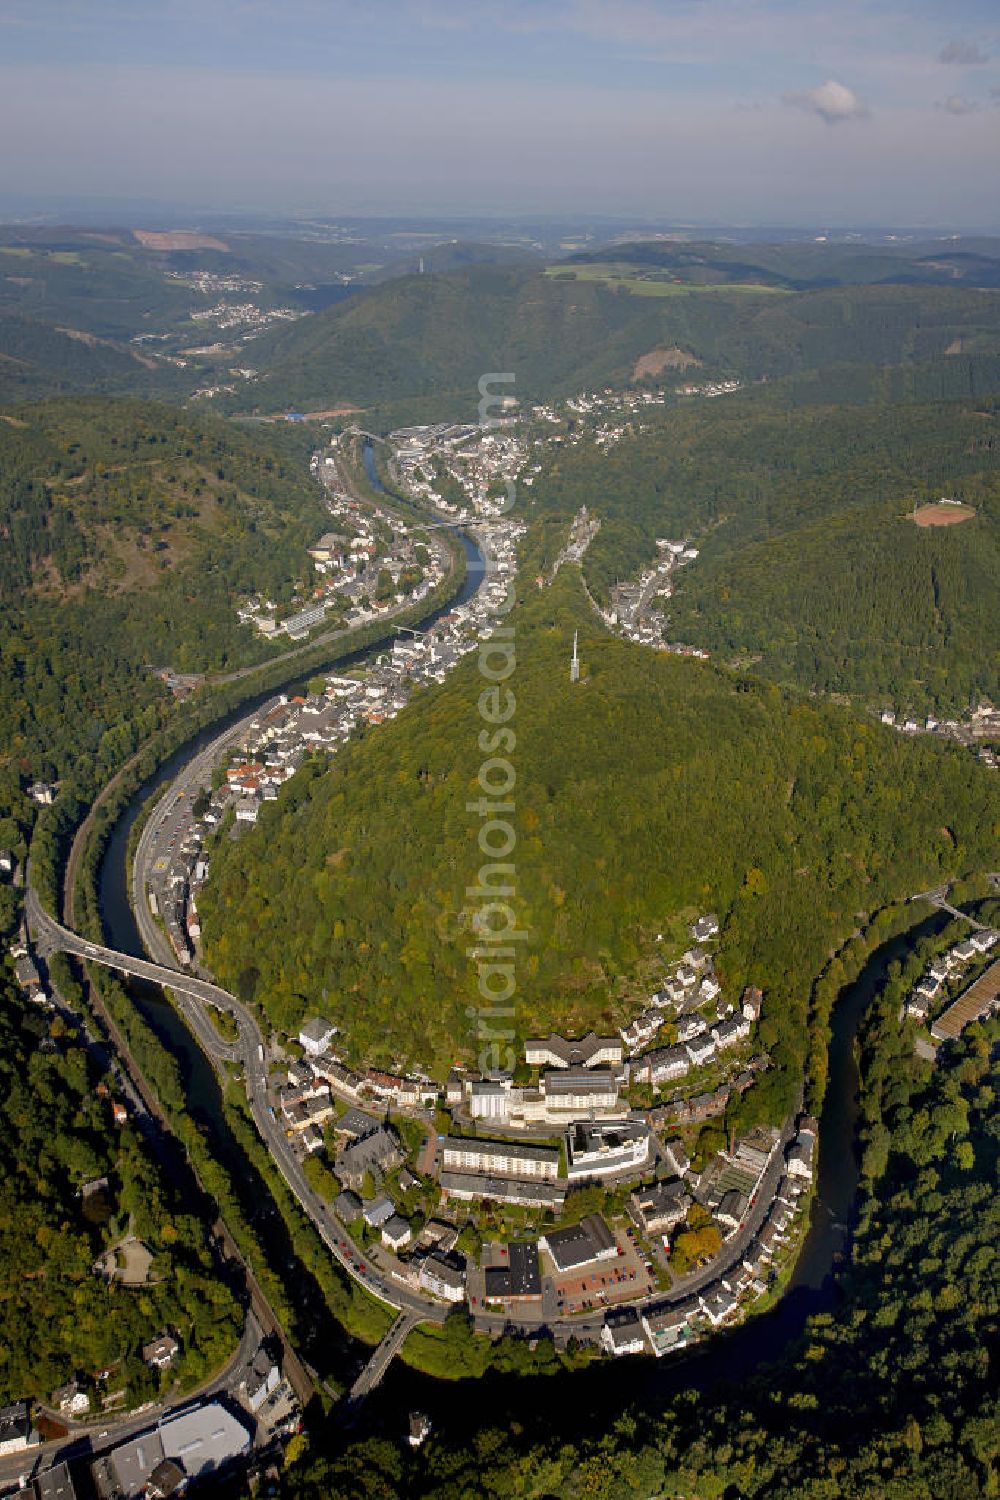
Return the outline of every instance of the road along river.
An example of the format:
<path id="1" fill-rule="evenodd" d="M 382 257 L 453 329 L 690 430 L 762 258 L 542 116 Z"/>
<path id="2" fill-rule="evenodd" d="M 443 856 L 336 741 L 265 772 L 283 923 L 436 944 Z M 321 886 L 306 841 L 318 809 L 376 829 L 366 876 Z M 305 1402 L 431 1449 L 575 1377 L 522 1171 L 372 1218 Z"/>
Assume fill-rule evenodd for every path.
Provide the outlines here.
<path id="1" fill-rule="evenodd" d="M 544 1385 L 544 1405 L 558 1425 L 589 1421 L 630 1399 L 653 1402 L 677 1389 L 707 1387 L 744 1377 L 801 1335 L 807 1317 L 836 1307 L 838 1292 L 833 1274 L 847 1246 L 858 1183 L 858 1164 L 855 1146 L 858 1078 L 854 1054 L 855 1037 L 867 1006 L 883 985 L 888 964 L 904 955 L 915 940 L 948 920 L 939 912 L 916 929 L 888 942 L 869 960 L 858 979 L 844 991 L 833 1013 L 828 1088 L 820 1122 L 820 1163 L 809 1231 L 785 1295 L 772 1310 L 727 1333 L 717 1335 L 677 1359 L 605 1362 Z M 176 1010 L 156 987 L 131 983 L 130 990 L 144 1017 L 180 1062 L 191 1113 L 204 1124 L 220 1163 L 229 1171 L 249 1217 L 267 1216 L 266 1235 L 291 1266 L 293 1256 L 278 1216 L 269 1207 L 269 1193 L 228 1130 L 215 1071 Z M 125 806 L 109 838 L 99 872 L 100 907 L 108 946 L 141 957 L 145 951 L 131 906 L 127 852 L 130 831 L 151 794 L 171 781 L 212 740 L 274 696 L 273 688 L 226 714 L 173 754 Z M 393 1426 L 413 1405 L 429 1412 L 436 1422 L 464 1436 L 483 1420 L 483 1382 L 450 1383 L 419 1376 L 396 1363 L 373 1400 L 371 1415 Z M 542 1393 L 534 1379 L 489 1376 L 491 1420 L 526 1418 L 537 1411 Z M 315 1319 L 314 1353 L 326 1373 L 333 1348 L 347 1375 L 359 1352 L 344 1336 L 333 1337 L 329 1317 L 323 1315 L 319 1289 L 305 1276 L 302 1289 Z M 460 535 L 469 566 L 457 602 L 465 602 L 478 588 L 484 575 L 484 556 L 472 537 Z M 379 652 L 377 647 L 336 664 Z"/>
<path id="2" fill-rule="evenodd" d="M 808 1317 L 836 1310 L 842 1300 L 836 1273 L 845 1256 L 855 1215 L 859 1177 L 857 1138 L 859 1076 L 854 1047 L 866 1010 L 884 986 L 889 964 L 904 959 L 916 942 L 940 930 L 949 918 L 939 911 L 915 927 L 882 945 L 870 958 L 856 980 L 844 989 L 832 1014 L 828 1085 L 819 1123 L 819 1169 L 806 1238 L 784 1295 L 770 1310 L 729 1331 L 718 1332 L 678 1356 L 605 1359 L 557 1379 L 487 1375 L 477 1380 L 450 1383 L 422 1376 L 396 1361 L 372 1399 L 367 1419 L 394 1431 L 404 1413 L 415 1408 L 429 1414 L 437 1432 L 452 1433 L 456 1444 L 465 1445 L 481 1426 L 523 1422 L 530 1430 L 540 1412 L 565 1441 L 604 1430 L 611 1417 L 630 1403 L 655 1408 L 675 1392 L 743 1383 L 756 1369 L 780 1357 L 802 1334 Z"/>
<path id="3" fill-rule="evenodd" d="M 205 1131 L 214 1155 L 229 1175 L 245 1215 L 268 1241 L 276 1268 L 296 1264 L 291 1241 L 271 1201 L 270 1192 L 230 1130 L 223 1107 L 218 1075 L 183 1019 L 158 986 L 130 979 L 126 988 L 147 1024 L 178 1061 L 191 1115 Z M 280 687 L 256 694 L 206 727 L 175 751 L 127 802 L 109 835 L 98 872 L 98 892 L 105 943 L 117 951 L 145 958 L 146 952 L 131 904 L 128 847 L 131 830 L 151 797 L 172 782 L 186 766 L 224 731 L 240 723 L 281 691 L 298 687 L 302 682 L 301 669 Z M 327 1374 L 333 1350 L 347 1380 L 363 1355 L 363 1349 L 345 1336 L 330 1317 L 318 1286 L 306 1271 L 298 1272 L 293 1282 L 300 1306 L 300 1325 L 313 1330 L 301 1352 Z M 486 559 L 476 540 L 463 532 L 456 535 L 465 552 L 466 573 L 456 597 L 418 623 L 417 629 L 425 629 L 443 614 L 475 595 L 486 574 Z M 384 641 L 363 651 L 332 656 L 329 666 L 340 670 L 384 651 Z M 316 676 L 323 668 L 312 665 L 307 676 Z"/>

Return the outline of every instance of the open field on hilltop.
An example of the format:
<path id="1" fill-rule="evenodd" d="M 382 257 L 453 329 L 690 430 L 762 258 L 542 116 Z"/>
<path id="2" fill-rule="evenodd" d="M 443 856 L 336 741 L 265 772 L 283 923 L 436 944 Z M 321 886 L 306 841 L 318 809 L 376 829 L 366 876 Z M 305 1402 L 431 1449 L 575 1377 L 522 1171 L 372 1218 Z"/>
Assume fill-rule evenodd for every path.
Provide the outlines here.
<path id="1" fill-rule="evenodd" d="M 919 527 L 928 527 L 953 526 L 973 518 L 976 514 L 975 509 L 963 504 L 934 503 L 926 505 L 914 511 L 909 518 Z"/>
<path id="2" fill-rule="evenodd" d="M 738 282 L 700 283 L 679 281 L 669 278 L 669 273 L 651 271 L 626 263 L 606 263 L 602 264 L 573 265 L 557 264 L 547 267 L 544 274 L 554 279 L 590 281 L 624 289 L 633 295 L 663 297 L 705 292 L 758 293 L 786 293 L 789 289 L 762 283 Z"/>
<path id="3" fill-rule="evenodd" d="M 153 231 L 136 229 L 132 232 L 134 237 L 144 248 L 161 251 L 213 250 L 227 253 L 231 247 L 219 238 L 190 231 Z"/>

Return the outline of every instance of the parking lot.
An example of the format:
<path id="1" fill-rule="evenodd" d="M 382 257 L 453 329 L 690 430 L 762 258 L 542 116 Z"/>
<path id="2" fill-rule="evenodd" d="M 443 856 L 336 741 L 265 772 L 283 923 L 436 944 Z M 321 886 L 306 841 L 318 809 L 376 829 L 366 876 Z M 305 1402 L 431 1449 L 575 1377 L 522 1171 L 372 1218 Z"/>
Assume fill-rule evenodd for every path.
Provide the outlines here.
<path id="1" fill-rule="evenodd" d="M 615 1234 L 619 1254 L 615 1259 L 592 1263 L 576 1271 L 559 1275 L 550 1273 L 555 1294 L 557 1312 L 569 1314 L 630 1301 L 650 1293 L 656 1286 L 655 1278 L 647 1269 L 641 1252 L 622 1229 Z"/>

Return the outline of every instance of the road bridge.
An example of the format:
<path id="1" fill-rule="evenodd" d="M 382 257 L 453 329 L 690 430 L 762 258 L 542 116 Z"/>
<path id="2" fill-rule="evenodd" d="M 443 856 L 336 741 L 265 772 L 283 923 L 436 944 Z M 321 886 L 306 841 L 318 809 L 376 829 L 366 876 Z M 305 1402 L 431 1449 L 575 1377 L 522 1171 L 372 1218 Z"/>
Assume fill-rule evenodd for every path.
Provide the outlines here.
<path id="1" fill-rule="evenodd" d="M 943 885 L 909 897 L 910 901 L 923 900 L 954 917 L 968 922 L 974 930 L 987 930 L 985 924 L 951 904 L 947 898 L 950 885 Z"/>
<path id="2" fill-rule="evenodd" d="M 217 1070 L 227 1063 L 242 1067 L 250 1110 L 258 1131 L 282 1177 L 341 1268 L 375 1298 L 410 1317 L 412 1325 L 423 1320 L 443 1324 L 449 1309 L 382 1272 L 353 1241 L 347 1228 L 313 1189 L 284 1129 L 268 1102 L 263 1039 L 254 1016 L 236 996 L 192 973 L 150 961 L 86 940 L 54 920 L 43 908 L 35 890 L 29 887 L 25 904 L 32 936 L 40 953 L 64 952 L 170 989 L 197 1038 Z M 239 1033 L 235 1042 L 224 1041 L 203 1010 L 206 1004 L 232 1015 Z"/>
<path id="3" fill-rule="evenodd" d="M 408 1335 L 420 1320 L 411 1313 L 402 1311 L 371 1356 L 349 1392 L 349 1404 L 353 1407 L 359 1406 L 364 1400 L 381 1382 L 393 1358 L 402 1348 Z"/>
<path id="4" fill-rule="evenodd" d="M 240 1003 L 221 988 L 190 973 L 129 955 L 82 938 L 53 919 L 44 909 L 34 889 L 29 887 L 26 900 L 26 912 L 35 945 L 42 957 L 60 951 L 110 968 L 123 974 L 141 978 L 235 1015 Z M 206 1029 L 211 1033 L 211 1048 L 213 1056 L 239 1062 L 239 1043 L 226 1043 L 199 1012 L 200 1025 L 196 1028 L 200 1037 Z"/>

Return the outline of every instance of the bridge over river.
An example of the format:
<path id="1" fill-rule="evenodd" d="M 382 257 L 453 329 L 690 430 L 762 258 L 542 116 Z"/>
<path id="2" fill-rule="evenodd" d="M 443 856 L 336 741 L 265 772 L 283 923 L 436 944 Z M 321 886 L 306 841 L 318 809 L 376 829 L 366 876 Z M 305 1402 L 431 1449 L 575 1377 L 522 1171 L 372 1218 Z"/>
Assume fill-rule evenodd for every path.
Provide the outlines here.
<path id="1" fill-rule="evenodd" d="M 324 1242 L 346 1273 L 374 1296 L 395 1309 L 399 1315 L 352 1388 L 351 1399 L 356 1405 L 377 1385 L 411 1329 L 422 1322 L 443 1323 L 449 1310 L 380 1270 L 351 1239 L 348 1229 L 311 1187 L 284 1131 L 267 1102 L 267 1083 L 262 1034 L 253 1015 L 241 1001 L 221 987 L 198 976 L 89 941 L 59 923 L 44 910 L 36 891 L 29 886 L 26 897 L 26 912 L 33 941 L 42 956 L 60 951 L 170 989 L 199 1041 L 217 1069 L 229 1062 L 242 1067 L 254 1122 L 279 1170 Z M 224 1041 L 202 1007 L 211 1006 L 234 1017 L 239 1031 L 235 1042 Z"/>

